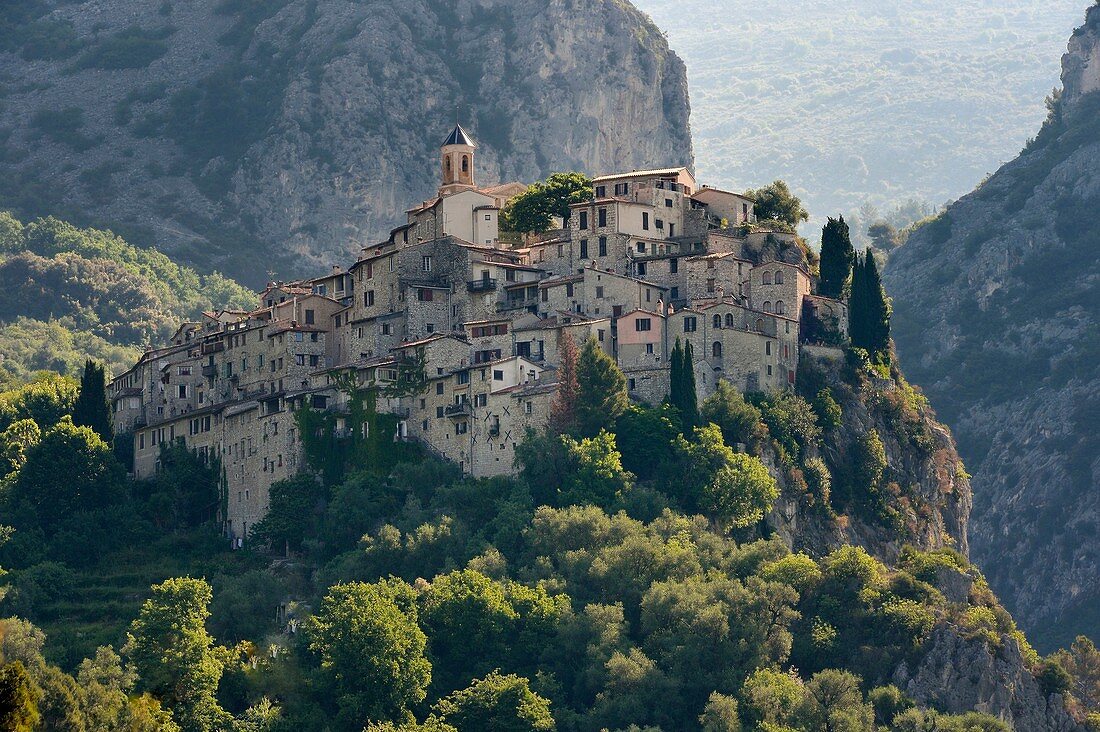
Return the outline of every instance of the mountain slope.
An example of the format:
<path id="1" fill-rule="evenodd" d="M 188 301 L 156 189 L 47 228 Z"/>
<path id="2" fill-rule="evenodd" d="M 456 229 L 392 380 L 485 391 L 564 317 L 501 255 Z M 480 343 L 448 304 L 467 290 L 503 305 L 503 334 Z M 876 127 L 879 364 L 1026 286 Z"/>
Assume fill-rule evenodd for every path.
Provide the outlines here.
<path id="1" fill-rule="evenodd" d="M 37 0 L 0 9 L 0 154 L 0 203 L 27 218 L 48 213 L 119 230 L 132 239 L 154 243 L 177 260 L 262 284 L 268 268 L 291 275 L 337 263 L 398 223 L 407 204 L 429 197 L 436 185 L 437 147 L 457 115 L 479 142 L 479 182 L 537 179 L 554 170 L 647 167 L 692 161 L 685 68 L 650 21 L 624 1 L 453 0 L 400 2 L 331 0 L 208 0 L 150 3 Z"/>
<path id="2" fill-rule="evenodd" d="M 1100 233 L 1096 218 L 1100 205 L 1100 7 L 1093 6 L 1063 60 L 1063 94 L 1038 138 L 976 191 L 915 232 L 890 261 L 884 280 L 895 301 L 895 337 L 912 379 L 922 384 L 946 422 L 953 424 L 962 454 L 974 475 L 975 502 L 971 532 L 972 553 L 1004 600 L 1041 647 L 1067 643 L 1077 633 L 1100 633 L 1100 429 L 1100 261 L 1097 257 Z"/>

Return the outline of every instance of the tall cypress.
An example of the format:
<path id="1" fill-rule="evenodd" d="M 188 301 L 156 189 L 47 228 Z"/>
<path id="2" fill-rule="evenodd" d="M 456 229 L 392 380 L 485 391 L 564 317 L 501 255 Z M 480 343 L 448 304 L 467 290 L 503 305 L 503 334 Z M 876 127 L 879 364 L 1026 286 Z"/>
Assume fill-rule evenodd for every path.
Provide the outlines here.
<path id="1" fill-rule="evenodd" d="M 867 302 L 867 318 L 868 340 L 871 346 L 868 350 L 876 353 L 885 354 L 889 353 L 890 335 L 890 320 L 892 312 L 891 304 L 882 285 L 877 263 L 872 250 L 867 249 L 863 269 L 865 284 L 865 295 Z"/>
<path id="2" fill-rule="evenodd" d="M 109 443 L 113 440 L 112 418 L 107 396 L 105 368 L 89 359 L 85 364 L 81 380 L 80 392 L 73 409 L 72 417 L 74 425 L 90 427 Z"/>
<path id="3" fill-rule="evenodd" d="M 699 422 L 699 417 L 695 377 L 693 363 L 694 365 L 693 347 L 690 341 L 685 344 L 682 360 L 682 377 L 683 387 L 682 404 L 679 405 L 684 423 L 685 432 L 690 432 Z"/>
<path id="4" fill-rule="evenodd" d="M 836 299 L 842 299 L 849 287 L 853 273 L 853 267 L 858 260 L 851 242 L 849 228 L 841 215 L 838 219 L 830 217 L 823 229 L 820 262 L 819 294 Z"/>
<path id="5" fill-rule="evenodd" d="M 670 366 L 670 381 L 669 402 L 679 410 L 683 399 L 684 386 L 683 379 L 683 350 L 679 338 L 677 338 L 671 353 Z"/>
<path id="6" fill-rule="evenodd" d="M 610 429 L 616 420 L 629 406 L 626 377 L 615 362 L 598 344 L 594 338 L 589 338 L 579 356 L 577 366 L 578 393 L 575 408 L 577 431 L 580 437 L 593 437 L 602 429 Z"/>
<path id="7" fill-rule="evenodd" d="M 848 302 L 849 328 L 849 337 L 853 346 L 867 349 L 868 338 L 866 324 L 866 298 L 864 297 L 865 283 L 863 272 L 862 260 L 857 259 L 853 273 L 850 296 Z"/>

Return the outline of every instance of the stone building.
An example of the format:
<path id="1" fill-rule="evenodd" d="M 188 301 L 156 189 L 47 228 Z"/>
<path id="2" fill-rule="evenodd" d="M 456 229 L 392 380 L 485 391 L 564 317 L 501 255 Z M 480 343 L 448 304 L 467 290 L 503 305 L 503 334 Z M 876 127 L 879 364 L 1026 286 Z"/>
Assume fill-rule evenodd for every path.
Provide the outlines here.
<path id="1" fill-rule="evenodd" d="M 220 464 L 224 481 L 221 514 L 225 535 L 239 544 L 267 511 L 270 485 L 303 469 L 303 450 L 294 413 L 303 409 L 330 411 L 340 431 L 353 397 L 340 389 L 350 373 L 361 387 L 394 388 L 377 394 L 377 409 L 397 416 L 396 440 L 412 440 L 478 478 L 514 471 L 514 450 L 529 430 L 547 426 L 565 335 L 580 348 L 590 339 L 619 362 L 634 400 L 657 404 L 669 393 L 669 357 L 677 341 L 691 344 L 699 398 L 705 398 L 723 378 L 744 391 L 774 391 L 793 387 L 802 342 L 832 344 L 845 337 L 846 304 L 811 294 L 811 279 L 798 247 L 774 232 L 758 231 L 751 197 L 698 184 L 687 167 L 596 176 L 591 200 L 574 204 L 559 229 L 543 234 L 502 236 L 498 229 L 500 210 L 526 186 L 512 182 L 480 189 L 476 179 L 476 142 L 458 125 L 440 148 L 440 183 L 436 196 L 408 210 L 406 221 L 381 242 L 363 247 L 356 261 L 305 281 L 268 283 L 252 312 L 219 311 L 182 325 L 166 347 L 151 350 L 110 386 L 116 425 L 134 436 L 134 474 L 141 479 L 157 473 L 161 446 L 174 441 Z"/>

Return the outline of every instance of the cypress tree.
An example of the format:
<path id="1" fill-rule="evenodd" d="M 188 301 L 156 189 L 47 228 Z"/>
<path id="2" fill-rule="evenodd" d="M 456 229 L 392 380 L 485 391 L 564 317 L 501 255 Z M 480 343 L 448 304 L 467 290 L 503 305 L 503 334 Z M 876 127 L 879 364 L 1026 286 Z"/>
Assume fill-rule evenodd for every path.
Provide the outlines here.
<path id="1" fill-rule="evenodd" d="M 876 260 L 872 250 L 867 249 L 863 269 L 865 284 L 865 297 L 867 301 L 867 323 L 868 341 L 870 345 L 869 351 L 885 355 L 889 353 L 890 335 L 890 320 L 892 312 L 891 304 L 883 288 Z"/>
<path id="2" fill-rule="evenodd" d="M 851 282 L 853 266 L 858 260 L 851 242 L 849 228 L 842 215 L 837 219 L 830 217 L 823 228 L 820 261 L 820 275 L 818 291 L 823 296 L 840 299 L 844 296 Z"/>
<path id="3" fill-rule="evenodd" d="M 107 394 L 105 368 L 89 359 L 86 363 L 82 374 L 80 391 L 73 409 L 72 417 L 74 425 L 90 427 L 109 443 L 113 441 L 112 419 Z"/>
<path id="4" fill-rule="evenodd" d="M 671 355 L 670 366 L 670 382 L 669 403 L 678 409 L 682 406 L 684 388 L 683 377 L 683 350 L 679 338 L 677 338 L 674 345 Z"/>
<path id="5" fill-rule="evenodd" d="M 849 331 L 849 337 L 853 347 L 865 348 L 868 340 L 865 326 L 866 312 L 866 305 L 864 295 L 864 277 L 862 273 L 862 260 L 857 258 L 853 272 L 850 296 L 848 301 Z"/>
<path id="6" fill-rule="evenodd" d="M 602 429 L 611 427 L 615 421 L 626 409 L 629 403 L 626 378 L 613 359 L 601 349 L 594 338 L 590 338 L 586 343 L 579 357 L 577 367 L 578 396 L 575 411 L 578 434 L 583 437 L 593 437 Z"/>
<path id="7" fill-rule="evenodd" d="M 696 386 L 693 364 L 694 364 L 693 347 L 691 343 L 687 342 L 684 349 L 681 365 L 683 387 L 682 404 L 679 405 L 684 423 L 685 432 L 690 432 L 699 422 L 699 416 Z"/>
<path id="8" fill-rule="evenodd" d="M 569 433 L 576 428 L 576 410 L 579 388 L 577 377 L 578 351 L 572 335 L 567 331 L 563 331 L 560 338 L 559 349 L 558 392 L 551 406 L 550 426 L 552 430 L 558 433 Z"/>

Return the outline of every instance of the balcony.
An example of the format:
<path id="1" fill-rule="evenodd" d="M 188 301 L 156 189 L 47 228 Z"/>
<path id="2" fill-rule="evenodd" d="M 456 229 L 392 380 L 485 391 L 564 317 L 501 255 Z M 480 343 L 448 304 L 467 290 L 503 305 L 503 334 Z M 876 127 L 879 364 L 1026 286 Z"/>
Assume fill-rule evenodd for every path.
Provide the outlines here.
<path id="1" fill-rule="evenodd" d="M 497 280 L 492 278 L 483 278 L 479 279 L 468 281 L 468 290 L 471 292 L 488 292 L 495 291 L 497 287 Z"/>
<path id="2" fill-rule="evenodd" d="M 453 418 L 464 418 L 472 416 L 472 407 L 468 401 L 464 401 L 458 403 L 449 405 L 445 407 L 445 416 Z"/>
<path id="3" fill-rule="evenodd" d="M 201 369 L 201 376 L 208 378 L 216 377 L 217 373 L 217 365 L 203 365 Z"/>

